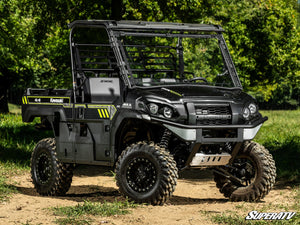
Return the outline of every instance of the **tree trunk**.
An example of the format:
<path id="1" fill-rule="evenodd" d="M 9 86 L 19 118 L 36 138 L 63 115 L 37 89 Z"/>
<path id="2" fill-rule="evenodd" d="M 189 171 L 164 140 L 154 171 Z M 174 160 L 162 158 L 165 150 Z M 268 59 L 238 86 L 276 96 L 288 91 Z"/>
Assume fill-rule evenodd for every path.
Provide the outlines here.
<path id="1" fill-rule="evenodd" d="M 9 112 L 8 105 L 7 91 L 7 87 L 5 87 L 5 83 L 3 82 L 1 78 L 0 79 L 0 85 L 1 83 L 0 88 L 0 113 L 7 113 Z"/>
<path id="2" fill-rule="evenodd" d="M 7 68 L 2 67 L 2 65 L 0 65 L 0 113 L 7 113 L 9 112 L 8 103 L 8 94 L 7 96 L 9 85 L 10 87 L 9 77 L 9 73 L 7 69 Z"/>

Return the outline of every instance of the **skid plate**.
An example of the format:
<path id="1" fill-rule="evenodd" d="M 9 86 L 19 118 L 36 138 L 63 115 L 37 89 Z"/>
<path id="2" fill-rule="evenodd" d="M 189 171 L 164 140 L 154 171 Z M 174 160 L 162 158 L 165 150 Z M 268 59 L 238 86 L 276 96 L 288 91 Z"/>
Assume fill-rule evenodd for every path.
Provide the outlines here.
<path id="1" fill-rule="evenodd" d="M 190 164 L 190 166 L 217 166 L 224 165 L 228 164 L 229 161 L 231 157 L 232 156 L 228 153 L 214 154 L 210 154 L 196 153 L 196 154 Z"/>

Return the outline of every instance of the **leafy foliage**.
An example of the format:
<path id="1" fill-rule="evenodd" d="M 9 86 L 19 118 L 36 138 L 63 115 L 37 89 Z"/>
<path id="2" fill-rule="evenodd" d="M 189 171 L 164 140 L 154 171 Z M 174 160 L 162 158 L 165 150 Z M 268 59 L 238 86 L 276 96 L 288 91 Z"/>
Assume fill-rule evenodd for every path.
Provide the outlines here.
<path id="1" fill-rule="evenodd" d="M 299 27 L 297 30 L 297 13 L 298 9 L 293 0 L 270 0 L 266 1 L 260 0 L 234 0 L 230 1 L 214 0 L 194 0 L 182 1 L 168 0 L 164 1 L 152 0 L 105 0 L 100 2 L 95 0 L 86 1 L 60 0 L 48 0 L 44 1 L 30 0 L 1 0 L 0 5 L 0 57 L 1 61 L 0 68 L 0 111 L 8 111 L 6 97 L 7 89 L 16 96 L 20 96 L 26 87 L 57 88 L 70 88 L 71 82 L 70 57 L 69 53 L 67 24 L 77 19 L 105 19 L 120 18 L 134 20 L 160 21 L 200 23 L 221 24 L 226 30 L 225 37 L 244 87 L 247 91 L 253 95 L 261 102 L 269 102 L 280 106 L 287 105 L 299 105 L 300 88 L 300 42 Z"/>
<path id="2" fill-rule="evenodd" d="M 290 100 L 292 97 L 293 93 L 297 92 L 300 82 L 300 63 L 299 34 L 299 30 L 296 29 L 296 23 L 295 10 L 283 1 L 258 1 L 241 1 L 230 4 L 223 13 L 219 12 L 217 17 L 226 26 L 228 33 L 228 37 L 233 51 L 232 53 L 240 75 L 245 87 L 255 95 L 262 101 L 266 101 L 270 100 L 279 103 Z"/>
<path id="3" fill-rule="evenodd" d="M 299 105 L 300 67 L 300 40 L 299 29 L 296 29 L 297 23 L 296 8 L 292 1 L 274 0 L 263 1 L 259 0 L 250 1 L 246 0 L 223 1 L 219 0 L 215 1 L 210 0 L 206 1 L 193 0 L 180 2 L 172 0 L 164 1 L 125 1 L 126 13 L 125 11 L 124 18 L 144 20 L 206 23 L 221 24 L 226 30 L 225 36 L 242 82 L 245 89 L 257 98 L 260 102 L 268 101 L 273 104 L 283 105 L 284 103 L 288 103 L 292 105 Z"/>

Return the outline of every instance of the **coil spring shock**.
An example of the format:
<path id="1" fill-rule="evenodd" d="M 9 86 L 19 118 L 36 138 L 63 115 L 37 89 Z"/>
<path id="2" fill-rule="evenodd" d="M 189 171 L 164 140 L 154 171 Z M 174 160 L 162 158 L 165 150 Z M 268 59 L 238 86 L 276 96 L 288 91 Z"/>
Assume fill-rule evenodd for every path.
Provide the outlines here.
<path id="1" fill-rule="evenodd" d="M 165 130 L 159 145 L 160 145 L 161 148 L 163 148 L 167 149 L 169 144 L 169 143 L 172 133 L 170 130 L 166 129 Z"/>

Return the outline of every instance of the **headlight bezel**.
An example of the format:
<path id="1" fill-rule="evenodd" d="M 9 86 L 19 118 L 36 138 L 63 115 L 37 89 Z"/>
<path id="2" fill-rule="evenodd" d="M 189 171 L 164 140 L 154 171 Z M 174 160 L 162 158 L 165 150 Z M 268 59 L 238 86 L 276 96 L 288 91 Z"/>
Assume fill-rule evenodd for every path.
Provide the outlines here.
<path id="1" fill-rule="evenodd" d="M 250 109 L 248 107 L 244 107 L 242 114 L 244 119 L 247 120 L 251 119 L 250 118 L 250 114 L 251 115 L 250 113 Z"/>
<path id="2" fill-rule="evenodd" d="M 157 114 L 159 110 L 159 106 L 157 104 L 153 103 L 149 103 L 148 106 L 148 107 L 150 114 L 154 114 L 153 115 Z"/>
<path id="3" fill-rule="evenodd" d="M 148 109 L 149 114 L 152 116 L 154 116 L 163 118 L 168 119 L 173 119 L 175 118 L 177 114 L 176 113 L 176 109 L 168 104 L 155 102 L 147 102 L 146 105 Z M 158 106 L 158 110 L 151 110 L 151 108 Z"/>
<path id="4" fill-rule="evenodd" d="M 242 116 L 244 120 L 248 121 L 252 118 L 256 116 L 258 113 L 258 107 L 256 103 L 252 102 L 247 104 L 243 107 L 242 112 Z"/>
<path id="5" fill-rule="evenodd" d="M 257 111 L 258 108 L 256 104 L 252 103 L 251 102 L 248 106 L 249 109 L 251 114 L 252 115 L 256 114 L 258 110 Z"/>
<path id="6" fill-rule="evenodd" d="M 173 115 L 173 111 L 170 107 L 166 106 L 164 107 L 163 108 L 163 116 L 168 119 L 171 119 Z"/>

